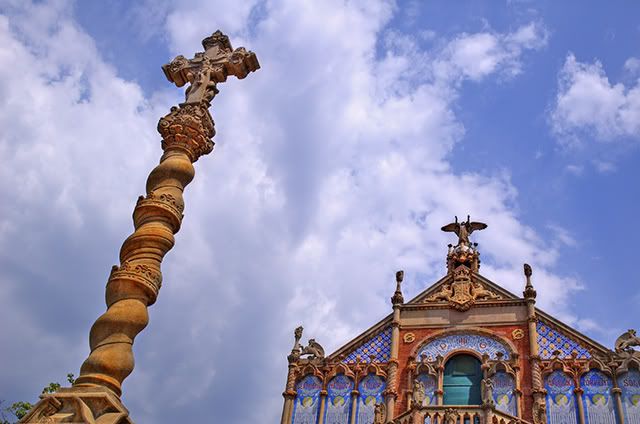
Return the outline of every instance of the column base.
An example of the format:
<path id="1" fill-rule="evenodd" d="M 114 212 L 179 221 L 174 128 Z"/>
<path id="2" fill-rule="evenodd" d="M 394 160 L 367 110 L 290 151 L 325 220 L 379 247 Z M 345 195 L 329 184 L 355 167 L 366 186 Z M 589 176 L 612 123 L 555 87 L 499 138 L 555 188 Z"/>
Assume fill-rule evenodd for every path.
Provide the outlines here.
<path id="1" fill-rule="evenodd" d="M 19 421 L 20 424 L 64 423 L 73 424 L 133 424 L 127 409 L 116 395 L 108 389 L 99 387 L 86 387 L 77 386 L 69 388 L 61 388 L 55 393 L 41 395 L 41 398 L 26 416 Z"/>

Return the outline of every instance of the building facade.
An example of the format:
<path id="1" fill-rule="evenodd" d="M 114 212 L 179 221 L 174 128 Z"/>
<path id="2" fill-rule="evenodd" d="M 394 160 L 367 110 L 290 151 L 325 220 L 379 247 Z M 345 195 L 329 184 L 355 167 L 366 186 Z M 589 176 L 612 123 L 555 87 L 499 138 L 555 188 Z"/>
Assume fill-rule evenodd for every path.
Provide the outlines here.
<path id="1" fill-rule="evenodd" d="M 633 349 L 640 344 L 640 340 L 632 329 L 618 338 L 614 350 L 608 349 L 535 307 L 536 293 L 532 283 L 532 269 L 524 264 L 523 296 L 513 294 L 479 274 L 480 256 L 476 244 L 469 241 L 471 232 L 486 228 L 485 224 L 467 221 L 458 224 L 457 220 L 442 230 L 455 232 L 459 239 L 456 246 L 449 245 L 446 276 L 406 303 L 401 290 L 403 271 L 396 273 L 396 290 L 391 299 L 392 313 L 330 355 L 325 356 L 322 347 L 312 339 L 307 346 L 301 346 L 302 328 L 296 329 L 294 346 L 290 355 L 281 424 L 472 424 L 523 422 L 537 424 L 640 424 L 640 352 Z"/>

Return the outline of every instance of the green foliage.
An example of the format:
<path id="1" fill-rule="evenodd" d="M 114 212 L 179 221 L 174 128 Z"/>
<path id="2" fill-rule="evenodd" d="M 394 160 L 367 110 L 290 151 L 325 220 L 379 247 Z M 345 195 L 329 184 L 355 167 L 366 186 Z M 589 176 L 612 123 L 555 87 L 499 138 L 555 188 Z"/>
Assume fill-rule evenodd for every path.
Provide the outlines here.
<path id="1" fill-rule="evenodd" d="M 59 383 L 51 382 L 48 386 L 44 387 L 41 394 L 54 393 L 62 386 Z"/>
<path id="2" fill-rule="evenodd" d="M 0 420 L 0 424 L 11 424 L 11 421 L 7 420 L 5 414 L 9 414 L 15 416 L 18 420 L 25 416 L 28 412 L 33 406 L 31 403 L 19 401 L 14 403 L 10 406 L 2 409 Z"/>
<path id="3" fill-rule="evenodd" d="M 7 415 L 13 416 L 19 420 L 25 416 L 33 407 L 34 405 L 28 402 L 17 401 L 8 407 L 2 407 L 3 400 L 0 400 L 0 424 L 11 424 L 14 422 L 7 419 Z M 42 394 L 54 393 L 60 389 L 61 385 L 56 382 L 51 382 L 50 384 L 42 389 Z M 74 374 L 68 372 L 67 377 L 67 381 L 72 385 L 75 381 Z"/>

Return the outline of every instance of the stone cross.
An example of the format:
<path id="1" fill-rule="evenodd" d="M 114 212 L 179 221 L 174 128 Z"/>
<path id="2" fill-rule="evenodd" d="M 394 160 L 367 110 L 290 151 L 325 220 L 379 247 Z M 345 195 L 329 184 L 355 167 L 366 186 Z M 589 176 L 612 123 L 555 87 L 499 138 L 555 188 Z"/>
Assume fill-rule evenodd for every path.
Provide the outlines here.
<path id="1" fill-rule="evenodd" d="M 163 66 L 162 68 L 168 80 L 181 87 L 188 83 L 192 84 L 185 91 L 186 100 L 182 105 L 195 104 L 203 104 L 208 107 L 211 101 L 218 92 L 216 85 L 221 82 L 225 82 L 228 76 L 233 75 L 240 79 L 244 78 L 251 72 L 260 68 L 256 55 L 242 47 L 233 50 L 228 37 L 221 32 L 217 31 L 202 41 L 205 52 L 196 53 L 194 59 L 187 59 L 181 55 L 177 56 L 172 62 Z"/>

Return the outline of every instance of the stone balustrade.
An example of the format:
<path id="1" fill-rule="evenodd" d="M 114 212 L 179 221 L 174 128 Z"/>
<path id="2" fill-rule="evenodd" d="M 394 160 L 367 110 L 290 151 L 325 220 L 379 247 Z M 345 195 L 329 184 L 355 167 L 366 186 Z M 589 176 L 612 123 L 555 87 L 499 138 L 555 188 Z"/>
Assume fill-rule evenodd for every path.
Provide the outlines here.
<path id="1" fill-rule="evenodd" d="M 397 417 L 391 422 L 395 424 L 502 424 L 530 424 L 529 422 L 498 410 L 490 406 L 473 406 L 465 405 L 461 406 L 443 405 L 438 406 L 426 406 L 413 408 Z"/>

